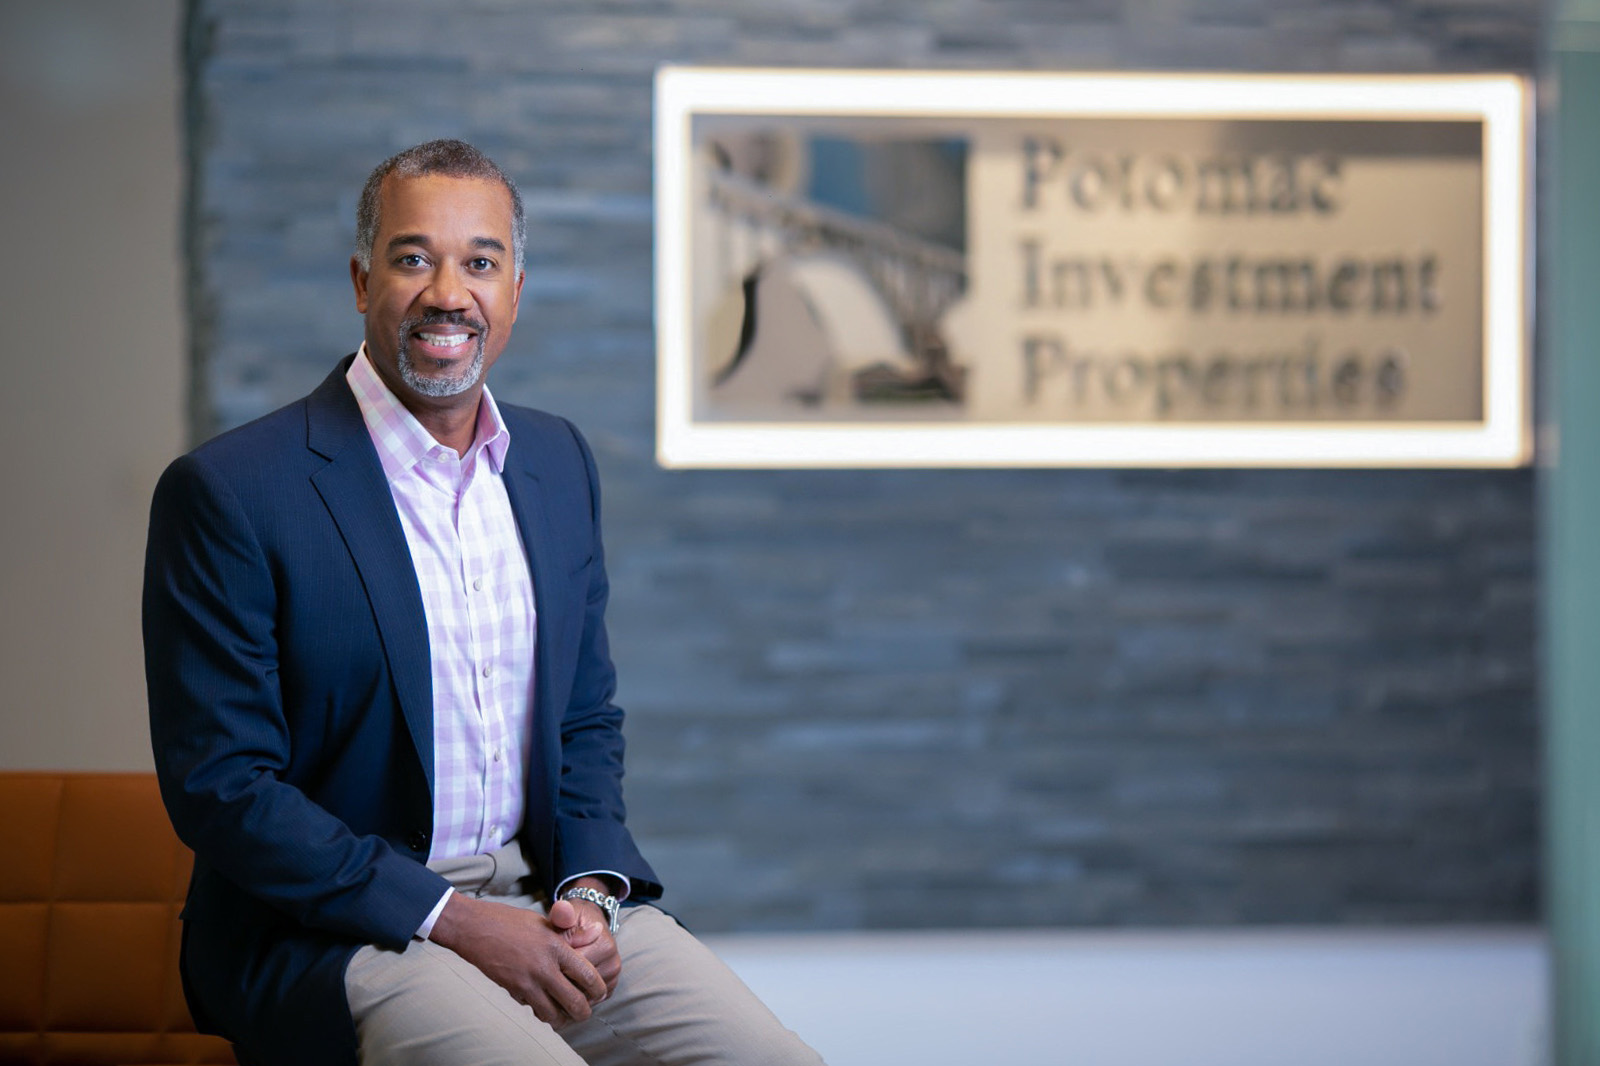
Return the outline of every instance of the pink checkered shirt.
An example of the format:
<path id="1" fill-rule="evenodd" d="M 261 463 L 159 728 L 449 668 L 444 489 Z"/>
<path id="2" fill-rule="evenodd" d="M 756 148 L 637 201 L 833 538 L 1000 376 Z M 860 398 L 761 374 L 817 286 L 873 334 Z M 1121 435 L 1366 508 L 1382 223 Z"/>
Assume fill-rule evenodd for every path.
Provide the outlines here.
<path id="1" fill-rule="evenodd" d="M 434 711 L 434 831 L 429 860 L 492 852 L 514 838 L 524 816 L 523 775 L 531 750 L 534 657 L 537 620 L 527 559 L 501 474 L 510 436 L 487 386 L 483 391 L 474 440 L 464 457 L 438 442 L 393 395 L 374 369 L 363 344 L 346 375 L 377 451 L 403 527 L 422 594 L 430 650 Z M 556 893 L 580 877 L 605 875 L 619 886 L 618 898 L 627 898 L 630 880 L 613 870 L 569 874 Z M 448 899 L 448 890 L 417 932 L 426 938 Z"/>
<path id="2" fill-rule="evenodd" d="M 430 860 L 491 852 L 513 838 L 523 818 L 523 772 L 530 754 L 536 613 L 526 557 L 501 475 L 510 437 L 493 399 L 485 388 L 473 442 L 464 457 L 435 440 L 392 394 L 372 366 L 364 346 L 346 373 L 384 470 L 404 530 L 422 594 L 430 650 L 434 717 L 434 827 Z"/>

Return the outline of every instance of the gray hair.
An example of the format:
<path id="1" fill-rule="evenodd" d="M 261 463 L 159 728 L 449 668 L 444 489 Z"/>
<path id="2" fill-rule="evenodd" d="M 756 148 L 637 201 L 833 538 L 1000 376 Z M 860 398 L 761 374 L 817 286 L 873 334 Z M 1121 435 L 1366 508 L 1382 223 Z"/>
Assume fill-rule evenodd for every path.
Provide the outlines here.
<path id="1" fill-rule="evenodd" d="M 460 178 L 471 178 L 499 182 L 509 193 L 512 211 L 512 257 L 517 271 L 521 272 L 526 241 L 526 222 L 522 199 L 515 183 L 500 167 L 474 146 L 458 139 L 440 139 L 418 145 L 396 154 L 377 166 L 369 176 L 362 190 L 357 209 L 357 225 L 354 253 L 363 270 L 369 270 L 379 223 L 379 194 L 384 180 L 391 174 L 408 178 L 436 175 Z"/>

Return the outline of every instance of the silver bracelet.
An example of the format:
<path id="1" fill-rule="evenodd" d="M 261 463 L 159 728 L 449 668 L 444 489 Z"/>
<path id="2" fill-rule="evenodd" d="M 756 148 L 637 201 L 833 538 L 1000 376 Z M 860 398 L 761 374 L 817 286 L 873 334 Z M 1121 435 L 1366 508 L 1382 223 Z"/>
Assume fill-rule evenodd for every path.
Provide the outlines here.
<path id="1" fill-rule="evenodd" d="M 568 901 L 575 900 L 583 900 L 599 906 L 607 915 L 609 932 L 615 936 L 618 928 L 620 905 L 616 897 L 590 887 L 582 886 L 572 888 L 561 894 L 559 899 Z"/>

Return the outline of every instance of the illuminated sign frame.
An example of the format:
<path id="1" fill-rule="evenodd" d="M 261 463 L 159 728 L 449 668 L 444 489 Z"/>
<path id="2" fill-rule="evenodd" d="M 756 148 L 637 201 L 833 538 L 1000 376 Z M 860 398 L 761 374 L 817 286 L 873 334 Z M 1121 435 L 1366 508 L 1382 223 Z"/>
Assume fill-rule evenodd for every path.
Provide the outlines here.
<path id="1" fill-rule="evenodd" d="M 1530 181 L 1531 95 L 1524 79 L 1511 75 L 1340 75 L 1038 74 L 943 72 L 750 70 L 664 67 L 657 74 L 655 97 L 656 324 L 658 357 L 657 459 L 665 467 L 693 468 L 1135 466 L 1186 467 L 1506 467 L 1526 464 L 1531 456 L 1529 355 L 1531 271 Z M 759 116 L 1224 118 L 1304 121 L 1479 121 L 1483 132 L 1482 418 L 1465 422 L 1288 422 L 1132 423 L 709 420 L 695 417 L 693 377 L 691 123 L 707 116 Z"/>

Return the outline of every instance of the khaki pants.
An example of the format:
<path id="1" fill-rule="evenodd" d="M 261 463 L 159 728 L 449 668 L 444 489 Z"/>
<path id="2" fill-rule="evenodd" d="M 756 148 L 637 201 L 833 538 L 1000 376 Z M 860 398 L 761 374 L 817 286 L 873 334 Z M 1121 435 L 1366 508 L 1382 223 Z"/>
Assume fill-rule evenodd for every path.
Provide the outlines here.
<path id="1" fill-rule="evenodd" d="M 650 906 L 624 907 L 616 939 L 623 965 L 617 988 L 586 1021 L 554 1030 L 456 953 L 429 941 L 413 941 L 402 953 L 365 946 L 354 955 L 346 974 L 346 987 L 364 1066 L 496 1066 L 515 1063 L 560 1066 L 711 1066 L 820 1066 L 822 1060 L 781 1023 L 725 965 L 670 917 Z M 494 854 L 429 864 L 461 892 L 510 905 L 542 909 L 541 904 L 522 890 L 529 869 L 515 845 Z"/>

